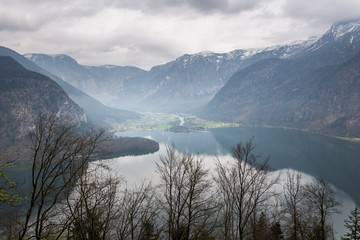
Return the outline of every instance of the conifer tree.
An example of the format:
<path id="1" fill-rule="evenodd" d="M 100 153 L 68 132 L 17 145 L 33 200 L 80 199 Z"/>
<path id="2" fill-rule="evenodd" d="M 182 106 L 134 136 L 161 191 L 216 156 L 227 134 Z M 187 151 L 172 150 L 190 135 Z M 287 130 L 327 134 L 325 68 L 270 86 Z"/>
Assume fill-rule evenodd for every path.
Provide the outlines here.
<path id="1" fill-rule="evenodd" d="M 360 240 L 360 212 L 357 206 L 356 208 L 352 211 L 350 213 L 348 220 L 345 220 L 345 225 L 344 225 L 348 230 L 348 231 L 342 238 L 342 240 Z"/>
<path id="2" fill-rule="evenodd" d="M 279 221 L 278 221 L 274 223 L 273 223 L 271 227 L 270 228 L 270 239 L 273 240 L 282 240 L 284 239 L 284 235 L 282 231 L 281 226 Z"/>

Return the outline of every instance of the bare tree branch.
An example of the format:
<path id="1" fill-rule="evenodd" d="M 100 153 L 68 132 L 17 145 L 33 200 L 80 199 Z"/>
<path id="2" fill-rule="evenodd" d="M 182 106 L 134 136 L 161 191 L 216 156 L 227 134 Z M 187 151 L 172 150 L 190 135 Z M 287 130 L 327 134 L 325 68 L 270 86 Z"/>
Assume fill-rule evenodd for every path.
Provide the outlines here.
<path id="1" fill-rule="evenodd" d="M 32 236 L 37 239 L 41 239 L 54 233 L 49 229 L 56 229 L 50 219 L 57 214 L 54 210 L 56 205 L 63 199 L 65 191 L 69 186 L 73 186 L 77 179 L 78 174 L 86 167 L 91 158 L 97 151 L 99 145 L 103 140 L 104 130 L 91 130 L 81 135 L 76 127 L 69 121 L 61 120 L 55 115 L 46 116 L 42 115 L 37 123 L 36 128 L 30 135 L 30 148 L 32 152 L 32 156 L 31 160 L 32 168 L 31 188 L 28 200 L 26 215 L 22 225 L 22 229 L 19 234 L 19 239 L 23 239 L 26 236 Z M 60 233 L 62 228 L 57 228 Z"/>
<path id="2" fill-rule="evenodd" d="M 250 227 L 250 219 L 260 213 L 262 208 L 266 207 L 269 203 L 269 199 L 278 194 L 271 188 L 279 182 L 279 175 L 273 175 L 269 174 L 269 157 L 262 162 L 258 162 L 258 157 L 253 154 L 254 146 L 251 139 L 244 144 L 240 143 L 233 148 L 233 162 L 226 164 L 222 163 L 217 158 L 216 167 L 217 175 L 215 179 L 224 204 L 222 209 L 223 215 L 223 226 L 222 231 L 225 239 L 247 239 L 255 230 Z"/>

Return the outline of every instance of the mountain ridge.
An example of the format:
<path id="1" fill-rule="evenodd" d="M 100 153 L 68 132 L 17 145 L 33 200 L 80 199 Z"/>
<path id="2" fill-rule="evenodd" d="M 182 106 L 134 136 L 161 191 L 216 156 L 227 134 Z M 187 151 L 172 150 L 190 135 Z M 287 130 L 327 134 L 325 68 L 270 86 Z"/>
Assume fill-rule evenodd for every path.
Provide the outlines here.
<path id="1" fill-rule="evenodd" d="M 69 97 L 65 91 L 53 80 L 43 75 L 26 69 L 20 64 L 12 58 L 8 56 L 0 56 L 0 80 L 1 84 L 0 93 L 0 135 L 1 141 L 11 141 L 22 138 L 35 128 L 35 123 L 40 114 L 55 114 L 61 118 L 65 118 L 78 125 L 85 124 L 87 120 L 85 112 L 75 103 Z"/>
<path id="2" fill-rule="evenodd" d="M 138 76 L 134 72 L 135 68 L 129 68 L 127 73 L 123 67 L 108 65 L 98 67 L 82 66 L 69 56 L 66 64 L 62 63 L 59 58 L 66 58 L 60 55 L 46 57 L 54 59 L 53 66 L 46 65 L 51 61 L 44 62 L 42 67 L 49 69 L 58 69 L 53 74 L 63 76 L 63 80 L 78 82 L 83 81 L 92 87 L 93 94 L 99 90 L 98 98 L 108 98 L 107 104 L 117 107 L 125 107 L 142 111 L 188 113 L 195 113 L 212 120 L 231 121 L 248 124 L 254 124 L 302 128 L 319 131 L 317 126 L 301 122 L 301 106 L 305 106 L 324 84 L 326 78 L 332 79 L 342 64 L 351 59 L 360 51 L 360 19 L 336 23 L 320 37 L 313 37 L 303 41 L 296 41 L 288 44 L 256 49 L 240 49 L 225 53 L 217 53 L 206 51 L 193 54 L 185 54 L 167 63 L 153 67 L 148 71 L 138 69 Z M 39 65 L 40 62 L 36 55 L 26 56 Z M 352 135 L 347 130 L 340 133 L 345 136 Z M 115 68 L 119 70 L 117 74 L 111 75 Z M 324 128 L 320 131 L 335 133 Z M 60 72 L 58 67 L 64 65 Z M 115 88 L 118 92 L 113 94 Z"/>
<path id="3" fill-rule="evenodd" d="M 113 119 L 119 122 L 124 121 L 128 119 L 135 119 L 139 118 L 139 114 L 133 112 L 110 108 L 76 88 L 67 82 L 45 70 L 23 56 L 12 50 L 8 48 L 0 46 L 0 56 L 10 56 L 27 69 L 31 71 L 37 72 L 46 76 L 58 83 L 67 93 L 80 107 L 84 109 L 87 114 L 89 120 L 95 124 L 99 124 L 106 127 L 108 126 L 108 120 Z"/>
<path id="4" fill-rule="evenodd" d="M 312 97 L 320 93 L 326 79 L 331 79 L 341 65 L 355 57 L 360 50 L 360 27 L 350 27 L 360 25 L 360 21 L 347 22 L 335 24 L 320 38 L 295 58 L 270 61 L 259 61 L 247 68 L 238 71 L 232 77 L 207 105 L 200 114 L 205 118 L 228 121 L 233 121 L 246 124 L 256 124 L 305 129 L 334 135 L 349 136 L 357 135 L 343 124 L 335 130 L 328 126 L 324 119 L 316 119 L 317 124 L 313 125 L 301 121 L 301 106 L 306 106 Z M 335 29 L 345 29 L 341 33 Z M 341 118 L 341 114 L 336 115 L 336 118 Z M 340 112 L 347 111 L 343 107 Z M 306 113 L 312 115 L 315 113 Z"/>
<path id="5" fill-rule="evenodd" d="M 65 63 L 60 58 L 64 55 L 48 55 L 28 53 L 23 55 L 53 74 L 70 83 L 94 97 L 110 106 L 141 111 L 190 112 L 207 103 L 233 74 L 239 69 L 247 66 L 261 59 L 276 57 L 283 58 L 290 58 L 299 53 L 314 41 L 314 38 L 309 40 L 294 42 L 289 44 L 257 49 L 235 50 L 227 53 L 202 52 L 194 54 L 185 54 L 167 63 L 153 67 L 148 71 L 136 68 L 125 67 L 109 65 L 97 66 L 84 66 L 77 63 L 75 59 L 70 59 Z M 110 76 L 115 68 L 122 72 Z M 104 70 L 101 77 L 96 71 L 100 70 Z M 46 57 L 48 61 L 41 60 Z M 83 82 L 88 83 L 85 87 Z M 127 71 L 127 75 L 123 72 Z"/>

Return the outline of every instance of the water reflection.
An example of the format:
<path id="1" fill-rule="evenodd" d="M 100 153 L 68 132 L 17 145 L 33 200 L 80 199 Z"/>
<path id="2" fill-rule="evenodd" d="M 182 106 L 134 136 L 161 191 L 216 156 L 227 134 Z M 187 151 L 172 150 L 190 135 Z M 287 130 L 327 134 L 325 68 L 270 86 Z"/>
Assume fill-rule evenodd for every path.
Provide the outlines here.
<path id="1" fill-rule="evenodd" d="M 267 128 L 235 128 L 231 129 L 215 129 L 211 131 L 215 139 L 226 149 L 228 149 L 239 141 L 245 141 L 252 136 L 255 136 L 256 152 L 262 156 L 271 155 L 271 166 L 275 169 L 291 168 L 311 175 L 317 177 L 321 177 L 332 183 L 336 187 L 346 192 L 360 205 L 360 190 L 358 186 L 359 182 L 360 168 L 360 144 L 317 134 L 312 134 L 301 131 L 283 129 Z"/>
<path id="2" fill-rule="evenodd" d="M 154 185 L 159 184 L 159 179 L 156 173 L 156 162 L 159 162 L 160 155 L 166 155 L 166 144 L 173 143 L 179 151 L 184 153 L 189 152 L 193 154 L 199 153 L 204 159 L 205 166 L 213 172 L 216 155 L 223 162 L 229 161 L 232 157 L 226 149 L 230 149 L 236 142 L 245 141 L 251 136 L 249 132 L 243 132 L 232 139 L 221 139 L 227 144 L 221 144 L 215 139 L 220 139 L 221 136 L 217 133 L 205 132 L 207 133 L 192 133 L 184 134 L 165 132 L 127 132 L 126 134 L 135 136 L 150 137 L 155 140 L 160 142 L 160 148 L 158 152 L 146 155 L 121 157 L 102 161 L 126 179 L 128 185 L 131 186 L 135 184 L 139 185 L 144 179 L 151 180 Z M 305 152 L 310 149 L 297 145 L 293 146 L 281 147 L 281 134 L 273 138 L 273 142 L 269 143 L 271 147 L 261 147 L 267 140 L 267 134 L 263 135 L 257 132 L 259 137 L 256 138 L 257 148 L 257 153 L 265 157 L 264 153 L 269 153 L 273 156 L 271 162 L 280 168 L 290 168 L 289 165 L 292 165 L 292 161 L 286 162 L 285 160 L 293 156 L 293 151 L 304 153 L 300 156 L 305 160 L 302 162 L 311 162 L 311 160 L 306 160 L 311 153 Z M 345 231 L 343 224 L 349 213 L 354 207 L 354 202 L 348 194 L 338 188 L 335 197 L 343 203 L 342 214 L 333 216 L 334 225 L 334 229 L 337 233 L 337 240 Z M 286 179 L 286 171 L 282 169 L 282 179 Z M 310 180 L 310 176 L 305 174 L 304 177 L 304 182 Z M 313 167 L 314 165 L 309 164 L 306 168 L 300 165 L 301 169 L 307 170 L 307 167 Z M 306 140 L 300 138 L 296 140 L 301 142 Z M 207 145 L 211 146 L 208 150 L 203 146 Z M 280 191 L 283 185 L 281 184 L 278 186 Z M 233 129 L 231 133 L 239 133 Z M 315 149 L 322 147 L 319 144 Z M 201 143 L 197 144 L 200 139 Z M 308 147 L 312 146 L 309 143 Z M 288 145 L 290 143 L 285 141 Z"/>
<path id="3" fill-rule="evenodd" d="M 273 169 L 282 169 L 291 168 L 311 175 L 317 177 L 322 177 L 338 188 L 346 192 L 360 205 L 360 190 L 358 186 L 360 171 L 360 144 L 322 135 L 306 133 L 307 132 L 286 129 L 268 128 L 250 127 L 242 128 L 227 128 L 215 129 L 205 132 L 177 133 L 162 131 L 150 131 L 146 132 L 138 131 L 126 132 L 118 133 L 123 136 L 132 136 L 149 137 L 163 144 L 169 144 L 173 143 L 180 152 L 188 152 L 194 154 L 214 155 L 223 156 L 229 154 L 231 147 L 241 141 L 244 142 L 255 135 L 254 143 L 257 145 L 254 153 L 264 157 L 271 156 L 270 163 Z"/>

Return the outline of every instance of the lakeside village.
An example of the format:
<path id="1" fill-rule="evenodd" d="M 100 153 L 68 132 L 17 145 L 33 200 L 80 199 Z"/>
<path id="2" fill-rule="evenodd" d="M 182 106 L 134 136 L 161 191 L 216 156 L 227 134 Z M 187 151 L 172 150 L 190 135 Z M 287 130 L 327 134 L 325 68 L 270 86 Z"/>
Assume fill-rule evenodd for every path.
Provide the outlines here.
<path id="1" fill-rule="evenodd" d="M 127 121 L 123 123 L 112 123 L 113 129 L 114 132 L 121 131 L 136 131 L 134 130 L 144 131 L 161 130 L 175 132 L 186 132 L 203 131 L 207 129 L 213 128 L 232 127 L 238 127 L 241 125 L 234 123 L 229 123 L 208 121 L 203 119 L 198 118 L 194 116 L 186 114 L 175 114 L 153 113 L 142 113 L 141 119 L 137 120 L 133 120 Z"/>

